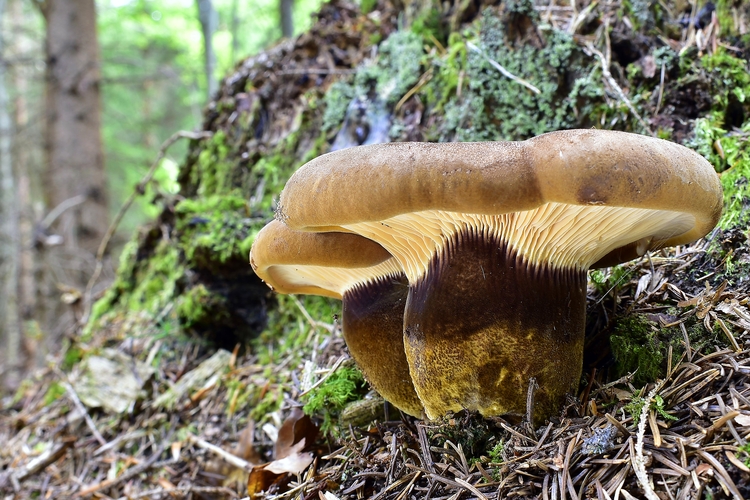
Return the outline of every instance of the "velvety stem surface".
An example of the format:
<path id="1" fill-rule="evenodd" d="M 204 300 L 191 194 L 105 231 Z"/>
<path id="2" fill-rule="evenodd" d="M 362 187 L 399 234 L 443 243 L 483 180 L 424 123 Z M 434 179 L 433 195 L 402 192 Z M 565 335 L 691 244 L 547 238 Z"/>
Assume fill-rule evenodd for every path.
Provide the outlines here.
<path id="1" fill-rule="evenodd" d="M 392 404 L 407 413 L 418 417 L 422 416 L 423 408 L 412 383 L 403 343 L 403 317 L 408 288 L 408 283 L 405 276 L 380 278 L 363 284 L 357 285 L 343 294 L 343 332 L 345 340 L 353 357 L 374 389 Z"/>
<path id="2" fill-rule="evenodd" d="M 528 386 L 534 378 L 539 387 L 534 394 L 534 420 L 538 421 L 560 410 L 567 393 L 576 391 L 581 372 L 585 323 L 586 271 L 578 269 L 556 269 L 546 265 L 533 265 L 521 258 L 497 236 L 466 229 L 458 233 L 433 257 L 424 276 L 410 287 L 404 317 L 404 344 L 414 385 L 429 418 L 465 409 L 478 411 L 485 415 L 526 415 Z"/>

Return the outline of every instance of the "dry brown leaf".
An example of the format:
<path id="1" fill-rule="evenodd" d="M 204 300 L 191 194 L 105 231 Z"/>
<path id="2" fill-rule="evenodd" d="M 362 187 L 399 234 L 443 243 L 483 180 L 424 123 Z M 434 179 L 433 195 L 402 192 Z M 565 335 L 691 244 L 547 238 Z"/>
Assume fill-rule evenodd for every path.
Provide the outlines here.
<path id="1" fill-rule="evenodd" d="M 251 500 L 258 498 L 258 494 L 274 486 L 281 488 L 291 479 L 291 474 L 298 474 L 304 471 L 313 461 L 313 453 L 303 451 L 308 443 L 312 444 L 317 436 L 318 429 L 309 417 L 303 413 L 300 408 L 294 408 L 279 430 L 277 440 L 274 447 L 274 461 L 266 464 L 254 467 L 248 478 L 248 495 Z"/>
<path id="2" fill-rule="evenodd" d="M 273 456 L 275 460 L 282 459 L 293 453 L 298 453 L 294 445 L 302 440 L 311 445 L 314 443 L 318 433 L 318 429 L 309 417 L 303 413 L 302 409 L 297 407 L 293 409 L 291 413 L 284 422 L 279 430 L 277 440 L 275 444 Z"/>
<path id="3" fill-rule="evenodd" d="M 274 461 L 264 466 L 266 470 L 279 474 L 286 473 L 297 474 L 302 472 L 312 463 L 313 459 L 312 453 L 302 453 L 301 450 L 305 448 L 305 439 L 303 439 L 289 449 L 290 453 L 283 458 Z"/>

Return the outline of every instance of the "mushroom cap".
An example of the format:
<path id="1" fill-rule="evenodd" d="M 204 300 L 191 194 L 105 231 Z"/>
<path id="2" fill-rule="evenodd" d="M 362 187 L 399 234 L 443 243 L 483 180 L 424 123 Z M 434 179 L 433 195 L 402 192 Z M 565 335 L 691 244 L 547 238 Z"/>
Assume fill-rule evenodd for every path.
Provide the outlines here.
<path id="1" fill-rule="evenodd" d="M 380 244 L 358 235 L 342 232 L 316 233 L 296 231 L 277 220 L 273 220 L 258 233 L 250 253 L 250 262 L 255 274 L 275 291 L 286 294 L 310 294 L 342 299 L 344 292 L 356 284 L 378 277 L 401 272 L 391 255 Z"/>
<path id="2" fill-rule="evenodd" d="M 585 207 L 620 207 L 672 213 L 679 223 L 667 220 L 663 226 L 655 224 L 649 237 L 638 236 L 634 241 L 618 241 L 615 248 L 608 248 L 588 264 L 607 265 L 631 259 L 651 249 L 686 243 L 702 237 L 717 223 L 722 209 L 721 185 L 713 167 L 701 156 L 688 148 L 663 140 L 630 133 L 590 129 L 553 132 L 520 142 L 455 143 L 392 143 L 357 147 L 326 154 L 307 163 L 292 176 L 281 194 L 279 217 L 293 229 L 308 231 L 340 230 L 361 222 L 382 221 L 406 213 L 433 211 L 493 215 L 532 210 L 547 204 L 561 204 Z"/>

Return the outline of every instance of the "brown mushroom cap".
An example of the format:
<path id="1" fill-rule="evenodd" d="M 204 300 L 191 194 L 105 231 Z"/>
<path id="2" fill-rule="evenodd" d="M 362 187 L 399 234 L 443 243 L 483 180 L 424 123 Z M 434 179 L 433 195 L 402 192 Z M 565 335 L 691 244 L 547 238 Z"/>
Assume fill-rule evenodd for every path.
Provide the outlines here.
<path id="1" fill-rule="evenodd" d="M 391 143 L 352 148 L 323 155 L 306 164 L 291 177 L 280 197 L 280 217 L 293 229 L 316 231 L 345 227 L 359 222 L 382 221 L 403 214 L 437 210 L 445 212 L 492 215 L 532 210 L 547 204 L 562 204 L 583 207 L 616 207 L 637 209 L 642 216 L 668 212 L 674 213 L 674 219 L 654 227 L 648 244 L 639 248 L 643 251 L 691 242 L 706 234 L 717 222 L 722 210 L 721 185 L 713 167 L 701 156 L 688 148 L 663 140 L 629 133 L 591 129 L 553 132 L 520 142 L 456 143 Z M 630 245 L 632 241 L 611 249 L 593 262 Z M 624 252 L 624 261 L 634 258 L 631 252 Z"/>
<path id="2" fill-rule="evenodd" d="M 429 418 L 466 408 L 490 414 L 525 414 L 528 385 L 538 383 L 534 419 L 549 416 L 563 402 L 565 393 L 574 390 L 581 372 L 587 269 L 635 258 L 649 250 L 690 242 L 706 234 L 717 223 L 722 207 L 721 185 L 711 165 L 697 153 L 670 142 L 628 133 L 594 130 L 571 130 L 546 134 L 523 142 L 426 144 L 422 143 L 394 143 L 353 148 L 324 155 L 306 164 L 292 176 L 281 194 L 279 216 L 290 227 L 304 231 L 344 231 L 360 234 L 381 244 L 396 259 L 408 278 L 410 289 L 404 316 L 404 345 L 415 387 Z"/>
<path id="3" fill-rule="evenodd" d="M 343 300 L 343 334 L 350 351 L 369 382 L 384 398 L 407 413 L 420 417 L 423 410 L 412 383 L 403 343 L 403 314 L 409 285 L 398 264 L 382 246 L 359 235 L 344 233 L 307 233 L 293 230 L 275 219 L 265 226 L 258 234 L 251 249 L 250 260 L 255 273 L 275 291 L 290 294 L 300 293 L 326 296 Z"/>
<path id="4" fill-rule="evenodd" d="M 281 222 L 273 220 L 258 233 L 251 250 L 250 263 L 255 273 L 276 292 L 287 294 L 309 294 L 341 299 L 345 291 L 356 284 L 391 274 L 399 274 L 401 270 L 388 252 L 380 245 L 359 235 L 341 232 L 321 233 L 307 233 L 293 230 Z"/>

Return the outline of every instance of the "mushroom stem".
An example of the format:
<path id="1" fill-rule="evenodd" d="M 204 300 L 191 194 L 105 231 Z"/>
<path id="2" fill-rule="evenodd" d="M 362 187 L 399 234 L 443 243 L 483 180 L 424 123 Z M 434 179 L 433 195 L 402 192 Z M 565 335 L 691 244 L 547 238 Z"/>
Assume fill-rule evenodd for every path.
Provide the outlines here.
<path id="1" fill-rule="evenodd" d="M 525 415 L 527 394 L 530 379 L 534 378 L 539 386 L 535 396 L 533 416 L 536 422 L 560 410 L 566 395 L 576 389 L 581 373 L 585 325 L 586 271 L 582 268 L 563 268 L 529 262 L 517 254 L 499 235 L 465 227 L 451 236 L 447 243 L 433 256 L 423 277 L 411 285 L 407 299 L 404 320 L 404 345 L 414 385 L 429 418 L 436 418 L 450 411 L 471 410 L 487 415 Z"/>
<path id="2" fill-rule="evenodd" d="M 423 408 L 413 386 L 405 353 L 402 333 L 404 308 L 408 292 L 408 281 L 402 273 L 397 276 L 383 276 L 356 285 L 343 294 L 343 335 L 352 356 L 373 388 L 392 404 L 404 412 L 417 417 L 422 417 Z"/>

